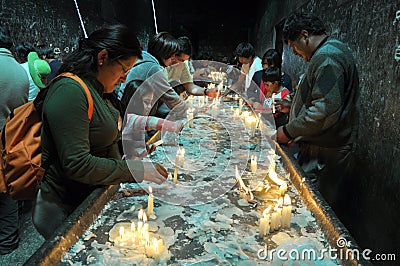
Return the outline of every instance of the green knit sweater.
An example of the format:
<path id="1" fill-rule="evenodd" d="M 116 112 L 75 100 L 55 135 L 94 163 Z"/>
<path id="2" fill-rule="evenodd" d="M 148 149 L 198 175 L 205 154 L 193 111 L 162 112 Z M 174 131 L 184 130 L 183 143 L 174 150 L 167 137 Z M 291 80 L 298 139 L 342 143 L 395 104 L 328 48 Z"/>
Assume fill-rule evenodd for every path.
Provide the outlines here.
<path id="1" fill-rule="evenodd" d="M 122 160 L 117 148 L 118 130 L 118 111 L 106 103 L 102 97 L 103 86 L 97 81 L 83 80 L 88 86 L 92 96 L 94 105 L 94 111 L 90 123 L 88 117 L 88 101 L 84 89 L 75 81 L 69 78 L 61 78 L 50 86 L 43 107 L 42 150 L 42 162 L 50 163 L 41 186 L 42 193 L 50 193 L 50 197 L 69 205 L 77 206 L 98 186 L 117 184 L 123 182 L 141 182 L 143 178 L 143 164 L 139 161 L 126 161 Z M 127 163 L 134 169 L 134 177 L 128 168 Z"/>

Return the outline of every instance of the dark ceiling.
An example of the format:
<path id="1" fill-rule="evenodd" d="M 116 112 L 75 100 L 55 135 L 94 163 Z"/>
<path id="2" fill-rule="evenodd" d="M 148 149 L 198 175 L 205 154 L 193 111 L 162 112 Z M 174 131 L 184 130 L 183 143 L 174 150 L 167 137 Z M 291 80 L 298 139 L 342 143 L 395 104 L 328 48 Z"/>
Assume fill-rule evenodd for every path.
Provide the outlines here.
<path id="1" fill-rule="evenodd" d="M 250 6 L 247 1 L 205 0 L 200 1 L 164 0 L 154 0 L 156 12 L 158 31 L 169 31 L 177 37 L 184 35 L 189 36 L 194 44 L 195 53 L 199 46 L 210 46 L 217 50 L 234 49 L 238 43 L 245 41 L 250 41 L 252 32 L 257 19 L 257 3 L 260 1 L 253 1 Z M 136 31 L 141 31 L 144 29 L 154 35 L 155 31 L 151 0 L 114 0 L 112 2 L 114 7 L 116 19 L 132 28 Z"/>

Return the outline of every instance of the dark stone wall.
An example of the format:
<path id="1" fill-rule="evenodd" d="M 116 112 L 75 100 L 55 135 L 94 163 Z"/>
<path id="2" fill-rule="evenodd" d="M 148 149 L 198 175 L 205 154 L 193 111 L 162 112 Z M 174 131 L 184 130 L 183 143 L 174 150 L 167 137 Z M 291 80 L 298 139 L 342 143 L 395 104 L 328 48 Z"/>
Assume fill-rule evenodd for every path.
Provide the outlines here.
<path id="1" fill-rule="evenodd" d="M 73 0 L 45 1 L 21 0 L 2 0 L 0 3 L 0 23 L 8 25 L 15 43 L 24 42 L 30 42 L 36 46 L 41 45 L 49 47 L 60 48 L 62 56 L 77 47 L 77 41 L 84 36 L 74 2 Z M 101 16 L 101 6 L 97 0 L 87 0 L 84 5 L 80 5 L 79 7 L 84 23 L 87 34 L 107 23 Z M 78 4 L 83 2 L 78 0 Z"/>
<path id="2" fill-rule="evenodd" d="M 264 7 L 265 13 L 259 18 L 263 22 L 258 32 L 258 38 L 257 49 L 261 55 L 265 50 L 274 46 L 276 42 L 273 37 L 272 29 L 294 10 L 300 10 L 313 13 L 320 17 L 327 25 L 331 34 L 349 45 L 356 59 L 360 76 L 361 105 L 360 118 L 360 128 L 357 145 L 357 166 L 354 170 L 353 180 L 349 180 L 348 183 L 353 195 L 343 195 L 348 197 L 349 205 L 346 216 L 340 217 L 362 248 L 369 248 L 375 253 L 397 253 L 397 260 L 400 259 L 400 230 L 398 226 L 400 218 L 400 166 L 398 162 L 400 154 L 400 61 L 395 61 L 395 50 L 399 44 L 400 30 L 400 22 L 394 22 L 396 13 L 400 8 L 400 2 L 391 0 L 371 1 L 373 0 L 295 1 L 265 1 Z M 296 81 L 299 74 L 304 72 L 306 65 L 302 60 L 292 54 L 291 48 L 284 46 L 284 68 Z"/>

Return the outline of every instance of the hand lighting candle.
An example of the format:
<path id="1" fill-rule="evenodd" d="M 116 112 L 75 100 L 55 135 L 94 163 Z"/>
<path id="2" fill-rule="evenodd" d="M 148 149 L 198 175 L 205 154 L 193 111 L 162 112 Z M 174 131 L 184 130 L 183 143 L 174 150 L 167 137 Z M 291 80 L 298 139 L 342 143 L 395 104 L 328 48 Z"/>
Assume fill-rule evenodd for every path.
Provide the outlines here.
<path id="1" fill-rule="evenodd" d="M 150 193 L 148 197 L 148 205 L 147 216 L 149 216 L 153 214 L 154 204 L 154 196 L 152 192 L 152 188 L 153 187 L 149 186 L 149 193 Z"/>

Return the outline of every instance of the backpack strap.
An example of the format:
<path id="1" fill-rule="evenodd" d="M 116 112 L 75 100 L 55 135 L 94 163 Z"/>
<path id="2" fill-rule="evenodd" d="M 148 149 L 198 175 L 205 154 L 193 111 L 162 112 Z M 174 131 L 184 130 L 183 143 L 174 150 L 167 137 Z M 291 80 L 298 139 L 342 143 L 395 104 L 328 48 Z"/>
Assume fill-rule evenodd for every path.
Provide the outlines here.
<path id="1" fill-rule="evenodd" d="M 91 121 L 94 110 L 93 99 L 91 95 L 90 91 L 87 86 L 83 81 L 83 80 L 76 75 L 70 72 L 66 72 L 56 76 L 59 77 L 67 77 L 72 79 L 78 82 L 83 88 L 87 96 L 88 102 L 88 115 L 89 121 Z"/>

